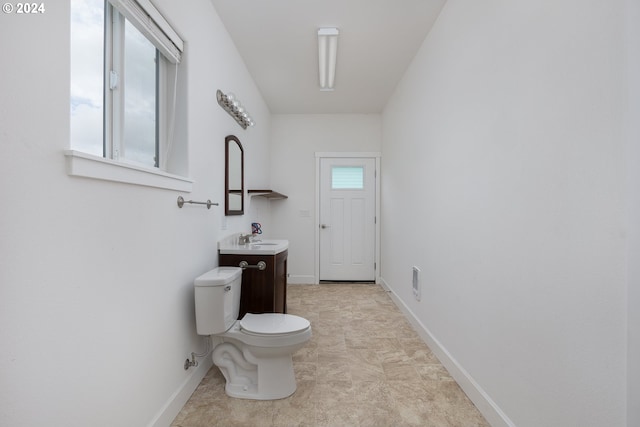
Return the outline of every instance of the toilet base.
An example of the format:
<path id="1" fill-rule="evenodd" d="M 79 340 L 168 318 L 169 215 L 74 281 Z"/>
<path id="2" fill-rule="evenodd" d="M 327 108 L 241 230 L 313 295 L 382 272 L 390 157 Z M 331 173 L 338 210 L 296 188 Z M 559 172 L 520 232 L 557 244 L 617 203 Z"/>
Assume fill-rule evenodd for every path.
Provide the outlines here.
<path id="1" fill-rule="evenodd" d="M 225 388 L 226 393 L 229 397 L 257 400 L 273 400 L 282 399 L 290 396 L 295 392 L 297 387 L 290 355 L 287 362 L 286 357 L 275 360 L 263 360 L 257 366 L 258 384 L 240 384 L 227 381 Z"/>
<path id="2" fill-rule="evenodd" d="M 227 341 L 217 346 L 214 350 L 212 355 L 214 364 L 219 368 L 226 380 L 225 391 L 229 397 L 256 400 L 273 400 L 285 398 L 293 394 L 297 387 L 291 354 L 265 357 L 255 357 L 248 346 L 244 346 L 242 352 L 234 343 Z"/>

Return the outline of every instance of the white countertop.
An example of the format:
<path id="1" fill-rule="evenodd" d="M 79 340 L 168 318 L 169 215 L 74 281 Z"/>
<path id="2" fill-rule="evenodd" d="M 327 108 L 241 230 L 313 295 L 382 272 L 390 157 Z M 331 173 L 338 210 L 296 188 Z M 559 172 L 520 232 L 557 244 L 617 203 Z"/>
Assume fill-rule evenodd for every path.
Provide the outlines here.
<path id="1" fill-rule="evenodd" d="M 247 244 L 238 244 L 238 239 L 236 235 L 235 238 L 228 238 L 218 242 L 218 249 L 220 254 L 262 255 L 275 255 L 288 249 L 288 240 L 264 239 L 257 238 L 254 242 Z"/>

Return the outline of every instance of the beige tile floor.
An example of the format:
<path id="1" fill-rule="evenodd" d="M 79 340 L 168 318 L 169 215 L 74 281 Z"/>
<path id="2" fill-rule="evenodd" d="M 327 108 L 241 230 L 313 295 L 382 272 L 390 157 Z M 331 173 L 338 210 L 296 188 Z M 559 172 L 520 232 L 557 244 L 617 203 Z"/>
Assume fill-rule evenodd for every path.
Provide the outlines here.
<path id="1" fill-rule="evenodd" d="M 297 391 L 289 398 L 272 401 L 255 401 L 230 398 L 224 393 L 224 379 L 215 365 L 211 369 L 173 422 L 171 427 L 238 426 L 397 426 L 472 427 L 490 426 L 417 334 L 384 290 L 380 286 L 369 284 L 323 284 L 319 285 L 289 285 L 288 290 L 288 312 L 308 318 L 312 325 L 313 337 L 305 347 L 294 354 L 294 366 L 298 387 Z"/>

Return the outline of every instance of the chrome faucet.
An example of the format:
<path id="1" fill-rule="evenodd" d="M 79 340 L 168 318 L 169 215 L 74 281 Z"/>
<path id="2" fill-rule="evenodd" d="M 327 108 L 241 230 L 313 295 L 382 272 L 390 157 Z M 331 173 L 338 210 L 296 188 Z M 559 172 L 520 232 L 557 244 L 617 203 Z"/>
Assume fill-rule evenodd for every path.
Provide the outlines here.
<path id="1" fill-rule="evenodd" d="M 251 243 L 253 236 L 252 234 L 247 234 L 245 235 L 241 233 L 238 239 L 238 244 L 243 245 L 241 244 L 246 244 Z"/>

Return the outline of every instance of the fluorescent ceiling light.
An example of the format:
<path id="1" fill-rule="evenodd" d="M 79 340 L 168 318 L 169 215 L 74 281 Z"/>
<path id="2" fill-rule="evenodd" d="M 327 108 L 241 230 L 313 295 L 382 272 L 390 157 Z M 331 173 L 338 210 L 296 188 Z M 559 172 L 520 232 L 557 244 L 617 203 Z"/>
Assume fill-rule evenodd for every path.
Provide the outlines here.
<path id="1" fill-rule="evenodd" d="M 319 28 L 318 33 L 319 69 L 319 74 L 320 90 L 325 91 L 332 91 L 334 86 L 338 36 L 339 32 L 337 28 Z"/>

